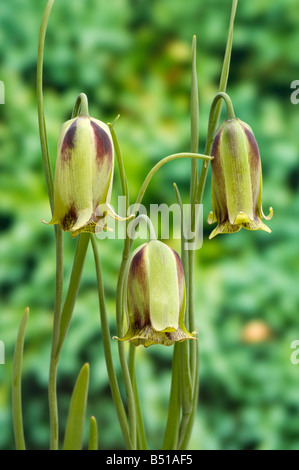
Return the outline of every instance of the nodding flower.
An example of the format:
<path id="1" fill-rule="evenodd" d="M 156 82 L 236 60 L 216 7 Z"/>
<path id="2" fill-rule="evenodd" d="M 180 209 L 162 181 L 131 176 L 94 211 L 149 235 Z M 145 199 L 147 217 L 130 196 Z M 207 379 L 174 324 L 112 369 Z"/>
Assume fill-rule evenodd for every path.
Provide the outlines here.
<path id="1" fill-rule="evenodd" d="M 53 216 L 49 224 L 59 224 L 64 231 L 70 231 L 72 238 L 82 232 L 89 232 L 93 233 L 107 229 L 106 219 L 108 215 L 118 220 L 124 220 L 113 211 L 110 203 L 113 180 L 114 162 L 114 149 L 109 127 L 105 123 L 84 114 L 69 120 L 62 125 L 59 136 L 54 184 L 54 207 Z"/>
<path id="2" fill-rule="evenodd" d="M 185 283 L 183 267 L 179 255 L 165 244 L 157 240 L 152 240 L 137 248 L 133 253 L 128 264 L 125 283 L 125 303 L 128 321 L 128 330 L 126 334 L 121 340 L 127 340 L 136 346 L 141 345 L 147 347 L 154 344 L 171 345 L 175 342 L 180 342 L 189 339 L 195 339 L 193 335 L 188 332 L 184 324 L 185 306 Z"/>
<path id="3" fill-rule="evenodd" d="M 265 216 L 262 209 L 262 174 L 260 154 L 257 142 L 249 125 L 234 117 L 223 122 L 214 138 L 211 153 L 214 157 L 211 163 L 212 175 L 212 205 L 213 209 L 208 218 L 208 223 L 218 223 L 217 227 L 213 230 L 209 237 L 210 239 L 219 234 L 237 232 L 243 227 L 249 230 L 263 230 L 271 233 L 270 228 L 263 223 L 261 219 L 271 220 L 273 213 L 273 208 L 269 209 L 269 216 Z"/>

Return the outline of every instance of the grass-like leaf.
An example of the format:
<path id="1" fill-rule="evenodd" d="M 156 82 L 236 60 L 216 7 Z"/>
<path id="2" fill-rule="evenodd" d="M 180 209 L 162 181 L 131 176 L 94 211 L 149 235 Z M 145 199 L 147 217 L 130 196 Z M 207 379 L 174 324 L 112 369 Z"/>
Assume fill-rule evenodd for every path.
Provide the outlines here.
<path id="1" fill-rule="evenodd" d="M 88 449 L 91 450 L 98 450 L 98 431 L 97 422 L 94 416 L 91 416 L 90 419 L 89 438 L 89 445 Z"/>
<path id="2" fill-rule="evenodd" d="M 21 389 L 21 382 L 22 364 L 25 334 L 27 322 L 29 314 L 29 308 L 27 307 L 24 312 L 21 320 L 19 328 L 15 347 L 13 365 L 12 399 L 13 424 L 14 428 L 14 433 L 16 445 L 16 450 L 24 450 L 26 449 L 24 437 L 23 426 L 22 410 Z"/>
<path id="3" fill-rule="evenodd" d="M 89 381 L 89 365 L 86 363 L 82 368 L 77 379 L 73 392 L 70 405 L 64 440 L 63 450 L 81 450 L 82 446 L 82 442 L 86 409 L 88 391 Z"/>

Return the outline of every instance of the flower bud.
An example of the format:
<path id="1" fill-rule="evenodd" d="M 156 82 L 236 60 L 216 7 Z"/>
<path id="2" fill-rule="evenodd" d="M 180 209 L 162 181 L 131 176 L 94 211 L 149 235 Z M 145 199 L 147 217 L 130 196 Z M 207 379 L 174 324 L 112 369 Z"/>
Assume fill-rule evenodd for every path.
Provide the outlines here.
<path id="1" fill-rule="evenodd" d="M 214 139 L 211 152 L 214 157 L 211 163 L 212 173 L 212 201 L 213 211 L 209 214 L 208 223 L 218 222 L 217 226 L 210 235 L 210 239 L 219 234 L 237 232 L 243 227 L 249 230 L 259 230 L 272 231 L 262 222 L 261 217 L 268 220 L 274 215 L 271 207 L 269 216 L 265 216 L 262 209 L 262 173 L 259 149 L 251 127 L 237 118 L 224 121 Z"/>
<path id="2" fill-rule="evenodd" d="M 59 224 L 64 231 L 70 231 L 73 238 L 81 232 L 94 232 L 97 225 L 97 230 L 106 228 L 106 217 L 107 213 L 115 218 L 120 219 L 113 211 L 110 205 L 114 165 L 114 150 L 109 127 L 102 122 L 86 115 L 80 115 L 63 124 L 60 131 L 55 172 L 54 189 L 54 211 L 50 224 Z"/>
<path id="3" fill-rule="evenodd" d="M 179 255 L 163 243 L 157 240 L 151 241 L 137 248 L 131 257 L 126 274 L 125 289 L 125 302 L 127 310 L 128 324 L 128 330 L 126 334 L 121 340 L 128 340 L 137 346 L 142 345 L 146 347 L 155 344 L 171 345 L 175 342 L 190 339 L 195 339 L 186 329 L 184 325 L 185 303 L 185 284 L 183 268 Z"/>

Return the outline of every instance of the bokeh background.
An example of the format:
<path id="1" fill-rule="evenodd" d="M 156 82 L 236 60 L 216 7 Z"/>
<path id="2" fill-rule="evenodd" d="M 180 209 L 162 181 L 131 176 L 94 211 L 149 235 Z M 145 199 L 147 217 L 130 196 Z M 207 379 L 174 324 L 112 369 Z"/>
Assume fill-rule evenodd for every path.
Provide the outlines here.
<path id="1" fill-rule="evenodd" d="M 299 366 L 291 363 L 291 342 L 298 339 L 299 275 L 299 166 L 298 151 L 299 107 L 290 103 L 290 83 L 299 77 L 299 8 L 297 0 L 241 0 L 238 7 L 228 91 L 234 103 L 236 114 L 252 126 L 260 147 L 263 169 L 263 203 L 265 212 L 273 205 L 272 234 L 244 231 L 207 240 L 211 229 L 205 222 L 211 207 L 209 175 L 204 198 L 204 245 L 196 254 L 196 310 L 201 359 L 199 408 L 190 444 L 190 449 L 299 449 Z M 200 111 L 200 151 L 203 151 L 210 103 L 217 90 L 225 44 L 231 4 L 230 0 L 110 0 L 79 0 L 75 2 L 56 0 L 48 26 L 44 66 L 44 95 L 50 152 L 54 169 L 57 139 L 61 123 L 69 118 L 76 96 L 81 92 L 88 94 L 91 114 L 104 121 L 111 121 L 120 113 L 117 131 L 125 161 L 132 201 L 150 167 L 167 154 L 190 150 L 189 102 L 191 42 L 193 34 L 197 34 Z M 23 367 L 23 398 L 25 435 L 28 449 L 47 449 L 49 440 L 47 393 L 55 271 L 55 249 L 53 229 L 40 222 L 51 217 L 42 169 L 37 120 L 35 80 L 38 33 L 45 0 L 11 0 L 0 5 L 0 78 L 5 84 L 5 104 L 0 106 L 0 229 L 0 291 L 1 295 L 0 338 L 5 344 L 6 363 L 0 366 L 0 449 L 14 449 L 11 412 L 12 356 L 19 322 L 25 306 L 30 306 Z M 101 449 L 123 448 L 122 438 L 111 398 L 103 354 L 93 258 L 88 251 L 82 282 L 69 333 L 62 352 L 58 382 L 60 427 L 63 434 L 71 392 L 77 375 L 84 362 L 90 362 L 91 372 L 88 413 L 95 415 L 99 424 Z M 137 364 L 142 404 L 150 448 L 160 449 L 167 413 L 172 348 L 158 347 L 137 350 Z M 188 200 L 190 161 L 184 160 L 170 163 L 155 176 L 146 194 L 145 203 L 175 203 L 173 181 L 179 185 L 185 204 Z M 111 333 L 115 333 L 114 298 L 122 246 L 121 240 L 98 241 L 103 266 Z M 69 278 L 76 241 L 65 235 L 65 287 Z M 116 169 L 113 202 L 121 190 Z M 116 346 L 113 342 L 116 371 L 120 374 Z M 180 249 L 179 240 L 169 240 L 172 247 Z"/>

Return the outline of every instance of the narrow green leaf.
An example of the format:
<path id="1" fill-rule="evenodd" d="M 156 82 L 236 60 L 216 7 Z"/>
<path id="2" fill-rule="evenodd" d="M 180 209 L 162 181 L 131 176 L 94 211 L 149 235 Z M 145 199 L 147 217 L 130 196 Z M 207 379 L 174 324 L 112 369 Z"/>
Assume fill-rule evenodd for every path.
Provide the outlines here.
<path id="1" fill-rule="evenodd" d="M 89 439 L 89 445 L 88 449 L 91 450 L 98 450 L 98 431 L 97 422 L 94 416 L 91 416 L 90 419 Z"/>
<path id="2" fill-rule="evenodd" d="M 190 106 L 191 140 L 191 152 L 198 153 L 199 127 L 199 108 L 198 85 L 196 67 L 196 37 L 194 34 L 192 42 L 192 66 L 191 83 Z M 191 168 L 190 191 L 190 201 L 192 205 L 194 202 L 195 194 L 197 185 L 198 167 L 198 161 L 195 159 L 191 159 Z"/>
<path id="3" fill-rule="evenodd" d="M 81 233 L 78 237 L 78 239 L 74 261 L 70 280 L 69 285 L 64 304 L 61 314 L 59 335 L 58 342 L 55 355 L 55 359 L 58 359 L 66 336 L 68 331 L 78 292 L 85 260 L 87 250 L 90 238 L 90 234 L 86 233 Z"/>
<path id="4" fill-rule="evenodd" d="M 27 307 L 24 312 L 21 321 L 19 328 L 15 347 L 13 365 L 13 372 L 12 395 L 12 405 L 13 421 L 14 433 L 16 445 L 16 450 L 24 450 L 26 449 L 24 437 L 23 426 L 22 410 L 21 389 L 21 380 L 22 364 L 25 334 L 27 322 L 29 314 L 29 308 Z"/>
<path id="5" fill-rule="evenodd" d="M 48 195 L 51 208 L 53 211 L 54 197 L 54 191 L 53 176 L 49 153 L 45 119 L 43 101 L 43 61 L 45 38 L 47 26 L 54 0 L 49 0 L 45 8 L 41 23 L 39 37 L 38 46 L 37 69 L 37 92 L 38 114 L 39 130 L 43 163 Z"/>
<path id="6" fill-rule="evenodd" d="M 86 409 L 89 380 L 89 365 L 86 363 L 82 368 L 80 372 L 74 388 L 71 400 L 68 417 L 65 434 L 63 450 L 81 450 Z"/>

